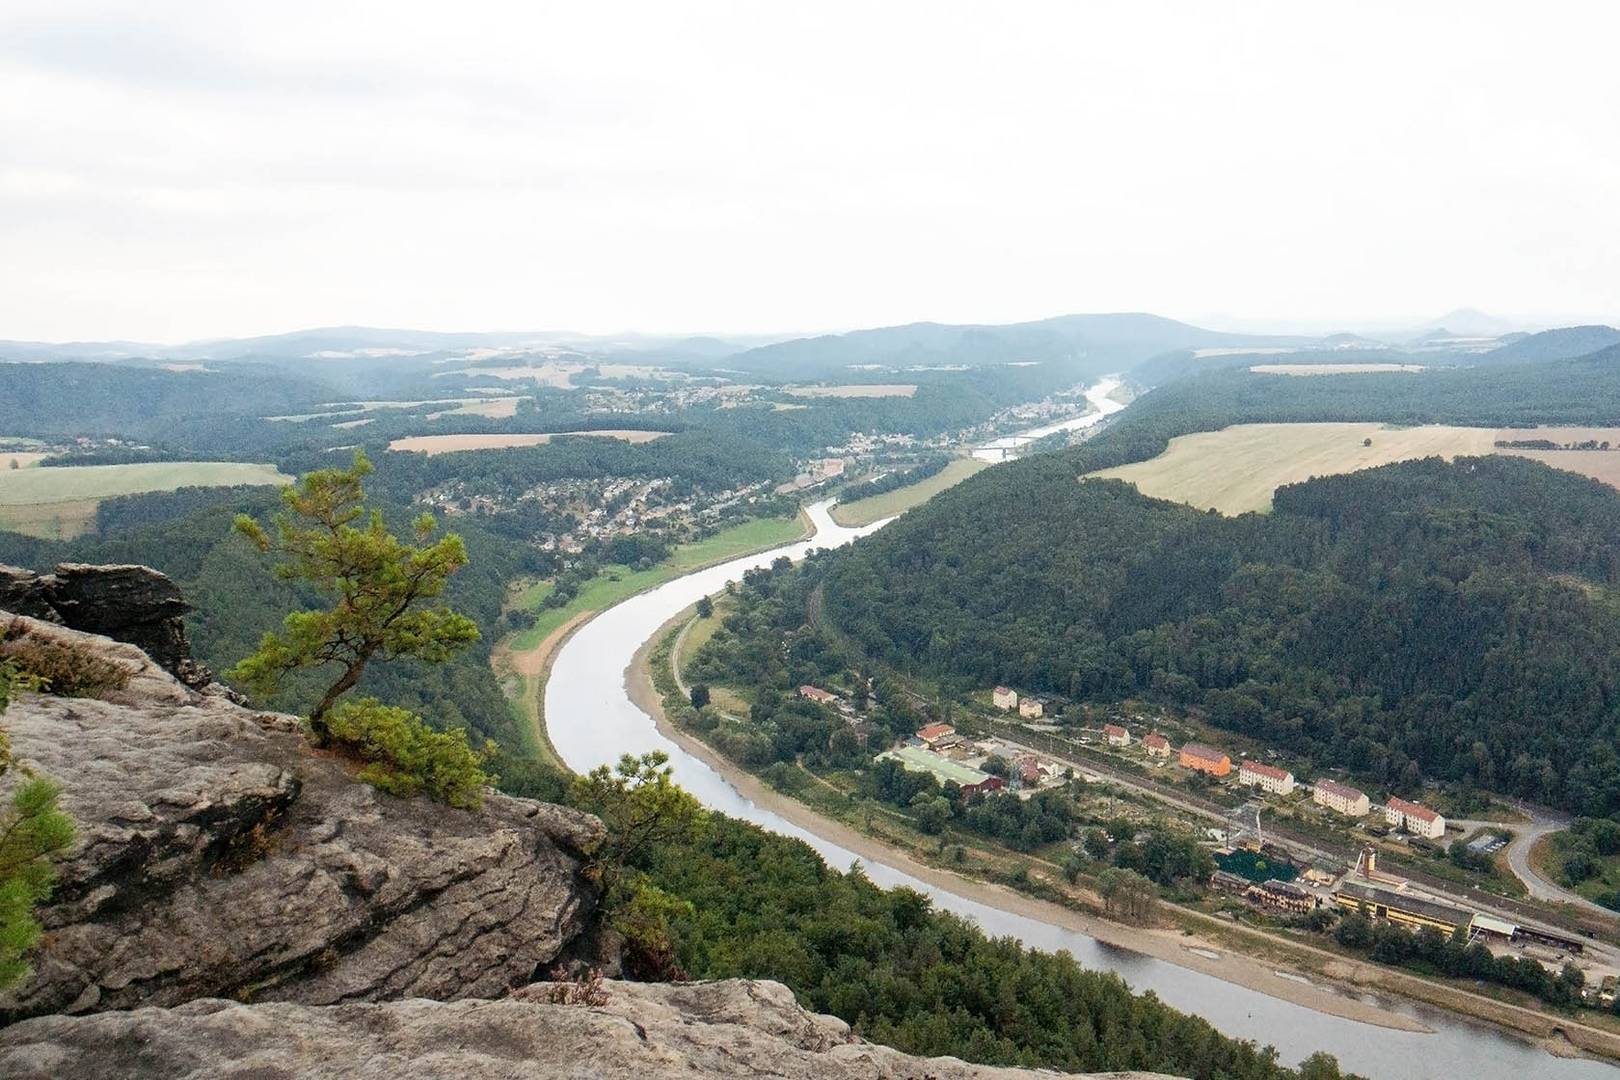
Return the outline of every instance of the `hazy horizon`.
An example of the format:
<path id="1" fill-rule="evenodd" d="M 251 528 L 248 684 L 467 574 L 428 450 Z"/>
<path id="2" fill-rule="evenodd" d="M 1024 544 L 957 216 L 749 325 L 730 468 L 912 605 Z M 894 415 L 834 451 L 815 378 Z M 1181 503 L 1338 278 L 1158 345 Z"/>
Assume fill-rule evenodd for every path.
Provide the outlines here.
<path id="1" fill-rule="evenodd" d="M 0 337 L 46 341 L 126 340 L 169 343 L 339 325 L 427 328 L 540 327 L 591 334 L 816 333 L 922 321 L 1006 324 L 1073 312 L 1146 311 L 1213 328 L 1313 332 L 1418 326 L 1464 306 L 1528 327 L 1620 320 L 1620 144 L 1609 138 L 1620 75 L 1609 54 L 1620 13 L 1576 4 L 1366 4 L 1343 16 L 1276 2 L 1223 11 L 1185 2 L 1110 8 L 909 4 L 784 9 L 743 4 L 653 5 L 395 5 L 386 21 L 304 0 L 267 9 L 22 0 L 0 14 L 0 245 Z"/>

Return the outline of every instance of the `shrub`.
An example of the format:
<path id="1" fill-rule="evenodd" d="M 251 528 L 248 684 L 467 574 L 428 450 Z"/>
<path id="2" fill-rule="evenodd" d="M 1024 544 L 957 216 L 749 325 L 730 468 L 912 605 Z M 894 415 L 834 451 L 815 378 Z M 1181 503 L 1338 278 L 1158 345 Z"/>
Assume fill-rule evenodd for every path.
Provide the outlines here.
<path id="1" fill-rule="evenodd" d="M 360 779 L 400 798 L 424 794 L 435 801 L 463 809 L 473 809 L 481 804 L 482 790 L 495 780 L 482 769 L 494 754 L 493 743 L 478 751 L 469 746 L 465 730 L 436 731 L 409 710 L 384 705 L 372 697 L 343 703 L 327 715 L 330 744 L 366 763 L 358 775 Z"/>
<path id="2" fill-rule="evenodd" d="M 0 636 L 0 659 L 13 673 L 6 678 L 20 686 L 62 696 L 79 697 L 96 697 L 127 686 L 131 673 L 123 666 L 71 645 L 51 640 L 28 632 L 14 621 Z"/>
<path id="3" fill-rule="evenodd" d="M 30 971 L 26 956 L 43 932 L 35 913 L 36 907 L 49 897 L 56 875 L 51 860 L 71 846 L 75 835 L 72 820 L 58 808 L 60 788 L 49 779 L 35 775 L 15 764 L 6 732 L 0 728 L 0 777 L 15 768 L 23 775 L 7 806 L 0 808 L 0 991 L 25 979 Z M 0 662 L 0 713 L 4 710 L 19 674 L 8 662 Z"/>

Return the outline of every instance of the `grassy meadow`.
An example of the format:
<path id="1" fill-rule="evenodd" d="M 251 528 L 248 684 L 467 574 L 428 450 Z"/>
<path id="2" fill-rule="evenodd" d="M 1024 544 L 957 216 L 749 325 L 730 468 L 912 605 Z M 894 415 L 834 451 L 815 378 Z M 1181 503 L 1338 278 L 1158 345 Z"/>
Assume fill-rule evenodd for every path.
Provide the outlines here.
<path id="1" fill-rule="evenodd" d="M 134 464 L 0 469 L 0 528 L 46 539 L 67 539 L 84 534 L 94 526 L 97 505 L 103 498 L 197 486 L 280 485 L 292 481 L 271 465 L 225 462 L 160 462 Z"/>
<path id="2" fill-rule="evenodd" d="M 917 483 L 846 504 L 841 503 L 834 506 L 830 513 L 837 523 L 846 527 L 859 527 L 900 514 L 925 502 L 934 496 L 989 466 L 987 462 L 971 458 L 960 458 L 953 461 L 940 472 Z"/>

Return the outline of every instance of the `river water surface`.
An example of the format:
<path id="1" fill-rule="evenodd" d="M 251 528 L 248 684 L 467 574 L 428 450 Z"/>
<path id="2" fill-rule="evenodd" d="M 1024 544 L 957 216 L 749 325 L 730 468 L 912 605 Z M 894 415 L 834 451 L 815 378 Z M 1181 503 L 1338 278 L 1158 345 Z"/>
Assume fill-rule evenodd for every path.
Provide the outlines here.
<path id="1" fill-rule="evenodd" d="M 905 885 L 932 896 L 936 906 L 972 918 L 990 935 L 1015 937 L 1033 948 L 1068 951 L 1086 967 L 1117 972 L 1137 991 L 1151 991 L 1175 1007 L 1204 1017 L 1225 1033 L 1276 1046 L 1286 1062 L 1295 1063 L 1318 1049 L 1335 1054 L 1344 1068 L 1375 1078 L 1498 1080 L 1620 1080 L 1620 1069 L 1597 1061 L 1561 1059 L 1482 1024 L 1397 1001 L 1382 1001 L 1384 1007 L 1422 1020 L 1434 1033 L 1403 1032 L 1331 1016 L 1131 951 L 1108 946 L 1078 932 L 991 907 L 917 879 L 883 863 L 865 859 L 786 820 L 746 799 L 714 770 L 658 732 L 653 719 L 629 698 L 626 676 L 636 650 L 673 616 L 752 568 L 765 566 L 782 555 L 799 560 L 812 548 L 837 548 L 879 528 L 883 523 L 850 530 L 835 524 L 824 501 L 808 508 L 817 534 L 800 542 L 698 571 L 627 600 L 586 622 L 556 653 L 544 694 L 549 737 L 568 766 L 580 773 L 625 755 L 661 750 L 668 754 L 678 781 L 707 807 L 809 843 L 830 865 L 842 869 L 858 862 L 872 880 L 886 886 Z M 1115 407 L 1084 417 L 1094 423 L 1119 408 Z"/>

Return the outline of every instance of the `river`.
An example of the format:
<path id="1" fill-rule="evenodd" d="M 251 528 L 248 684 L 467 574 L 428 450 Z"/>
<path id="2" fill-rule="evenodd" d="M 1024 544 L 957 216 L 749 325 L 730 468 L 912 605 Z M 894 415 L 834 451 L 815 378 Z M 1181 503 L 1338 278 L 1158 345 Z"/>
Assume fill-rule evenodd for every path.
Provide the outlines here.
<path id="1" fill-rule="evenodd" d="M 1105 945 L 1084 934 L 982 904 L 920 880 L 819 837 L 746 799 L 713 769 L 666 738 L 627 693 L 627 672 L 637 649 L 679 612 L 755 567 L 764 567 L 780 556 L 801 559 L 809 549 L 838 547 L 882 527 L 842 528 L 830 518 L 828 500 L 807 509 L 817 533 L 804 541 L 698 571 L 636 596 L 589 620 L 556 652 L 544 695 L 549 737 L 568 767 L 581 772 L 630 754 L 661 750 L 668 754 L 680 783 L 707 807 L 805 841 L 838 869 L 859 862 L 873 880 L 886 886 L 905 885 L 930 895 L 937 907 L 970 917 L 991 935 L 1016 937 L 1033 948 L 1068 951 L 1086 967 L 1117 972 L 1137 991 L 1151 991 L 1177 1008 L 1203 1016 L 1225 1033 L 1276 1046 L 1284 1060 L 1294 1064 L 1316 1049 L 1334 1053 L 1345 1068 L 1370 1077 L 1418 1080 L 1465 1077 L 1469 1080 L 1618 1080 L 1620 1068 L 1585 1059 L 1561 1059 L 1488 1026 L 1472 1023 L 1446 1012 L 1389 1000 L 1381 1005 L 1421 1020 L 1433 1033 L 1396 1031 L 1328 1015 L 1134 952 Z"/>
<path id="2" fill-rule="evenodd" d="M 971 455 L 980 460 L 995 463 L 1015 458 L 1032 443 L 1053 434 L 1093 426 L 1109 416 L 1121 410 L 1126 406 L 1108 396 L 1121 385 L 1119 378 L 1110 376 L 1086 389 L 1085 396 L 1095 410 L 1079 416 L 1029 429 L 1012 435 L 995 438 L 975 447 Z"/>

